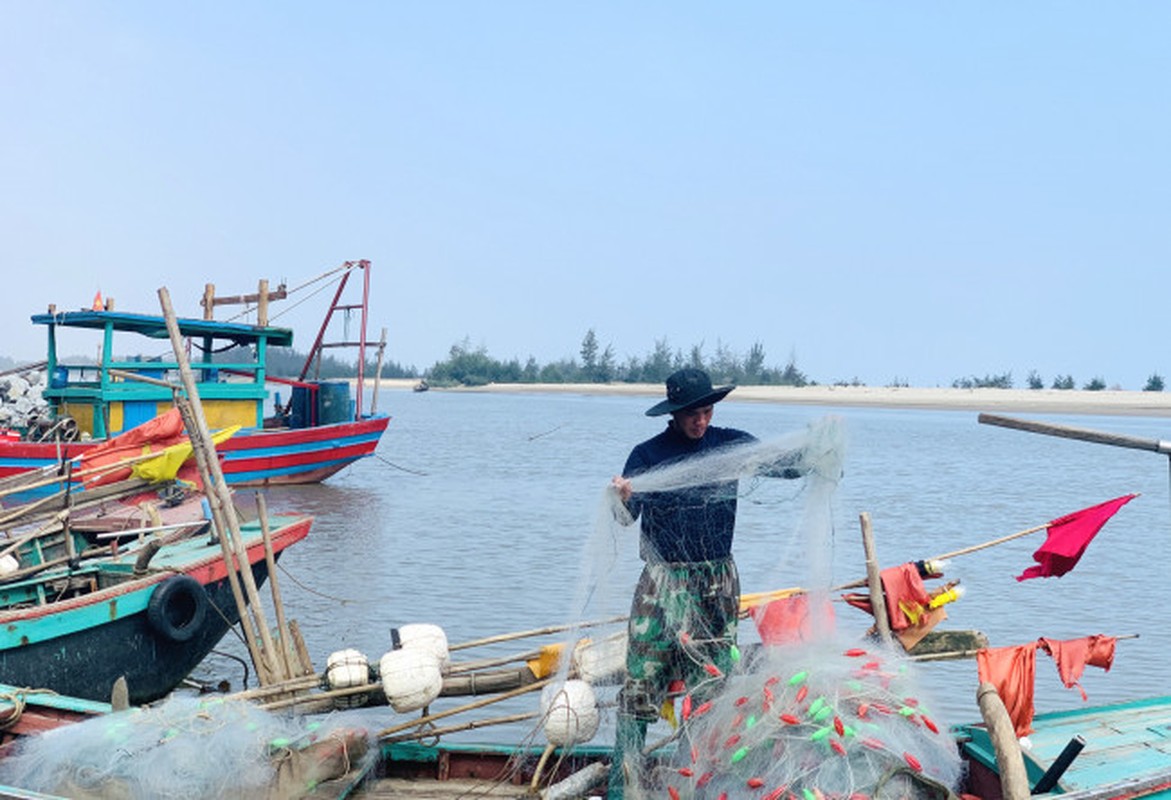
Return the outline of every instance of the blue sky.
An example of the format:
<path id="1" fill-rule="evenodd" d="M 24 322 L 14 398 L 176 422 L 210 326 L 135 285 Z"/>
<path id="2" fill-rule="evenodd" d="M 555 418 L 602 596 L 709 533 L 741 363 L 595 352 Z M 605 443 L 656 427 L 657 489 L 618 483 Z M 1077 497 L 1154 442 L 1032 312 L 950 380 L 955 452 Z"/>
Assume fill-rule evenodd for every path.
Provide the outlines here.
<path id="1" fill-rule="evenodd" d="M 373 261 L 372 333 L 388 328 L 388 359 L 428 367 L 464 339 L 499 358 L 553 360 L 576 355 L 588 328 L 621 359 L 648 354 L 660 339 L 681 350 L 727 348 L 741 354 L 760 341 L 770 364 L 796 363 L 813 380 L 948 386 L 955 378 L 1011 372 L 1020 387 L 1030 370 L 1140 389 L 1152 372 L 1171 377 L 1165 306 L 1171 245 L 1171 6 L 1163 3 L 593 2 L 260 3 L 42 2 L 5 0 L 1 4 L 0 257 L 6 275 L 0 351 L 24 361 L 42 357 L 43 333 L 27 320 L 48 306 L 87 307 L 99 288 L 123 310 L 158 311 L 157 289 L 166 285 L 179 312 L 196 316 L 204 282 L 227 294 L 253 291 L 259 278 L 296 284 L 350 258 Z M 307 349 L 317 321 L 287 316 Z"/>

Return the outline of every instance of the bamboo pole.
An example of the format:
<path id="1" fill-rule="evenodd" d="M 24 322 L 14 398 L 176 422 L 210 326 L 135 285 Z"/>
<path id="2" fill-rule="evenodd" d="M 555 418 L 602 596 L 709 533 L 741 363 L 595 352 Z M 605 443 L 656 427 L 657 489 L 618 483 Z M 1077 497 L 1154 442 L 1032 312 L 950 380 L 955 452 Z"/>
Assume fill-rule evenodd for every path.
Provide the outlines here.
<path id="1" fill-rule="evenodd" d="M 532 719 L 539 716 L 538 711 L 521 713 L 472 721 L 458 725 L 430 729 L 388 738 L 383 742 L 388 744 L 423 739 L 436 738 L 449 734 L 473 730 L 494 725 L 509 724 Z"/>
<path id="2" fill-rule="evenodd" d="M 321 685 L 323 676 L 311 675 L 312 676 L 297 677 L 255 689 L 238 692 L 231 695 L 226 699 L 239 700 L 262 700 L 269 697 L 312 688 Z"/>
<path id="3" fill-rule="evenodd" d="M 612 618 L 576 623 L 561 624 L 546 627 L 496 635 L 448 646 L 449 652 L 479 646 L 515 640 L 521 638 L 558 633 L 581 628 L 593 627 L 627 621 L 627 616 L 617 616 Z"/>
<path id="4" fill-rule="evenodd" d="M 233 572 L 231 554 L 235 551 L 243 586 L 258 628 L 263 649 L 254 654 L 255 665 L 262 681 L 278 680 L 282 677 L 279 666 L 274 660 L 274 648 L 264 615 L 251 567 L 239 528 L 239 521 L 233 510 L 230 495 L 213 445 L 192 371 L 187 359 L 176 317 L 170 301 L 169 293 L 164 286 L 158 292 L 165 319 L 181 377 L 187 396 L 181 407 L 189 407 L 188 435 L 195 452 L 201 454 L 210 482 L 205 487 L 214 513 L 217 501 L 221 508 L 220 513 L 227 527 L 220 527 L 221 546 L 225 548 L 229 575 Z M 248 607 L 244 607 L 241 621 L 247 618 Z"/>
<path id="5" fill-rule="evenodd" d="M 491 697 L 458 706 L 444 711 L 426 715 L 419 718 L 384 729 L 377 734 L 377 738 L 383 739 L 401 731 L 427 724 L 437 720 L 506 700 L 541 689 L 552 682 L 550 678 Z"/>
<path id="6" fill-rule="evenodd" d="M 271 672 L 262 653 L 248 608 L 227 526 L 227 516 L 235 512 L 231 509 L 225 512 L 219 494 L 211 490 L 213 480 L 209 468 L 209 462 L 218 461 L 213 449 L 210 455 L 206 452 L 206 441 L 202 440 L 198 446 L 192 436 L 193 452 L 196 458 L 197 467 L 212 516 L 213 527 L 220 545 L 228 579 L 247 647 L 259 680 L 263 686 L 277 679 Z M 194 425 L 194 412 L 187 401 L 176 394 L 175 401 L 188 425 Z"/>
<path id="7" fill-rule="evenodd" d="M 259 490 L 256 494 L 257 505 L 265 552 L 265 558 L 269 579 L 269 583 L 276 619 L 280 651 L 279 655 L 284 667 L 284 678 L 292 678 L 295 674 L 291 660 L 290 651 L 292 644 L 288 629 L 276 568 L 276 558 L 273 550 L 266 499 Z"/>
<path id="8" fill-rule="evenodd" d="M 86 480 L 110 472 L 116 471 L 159 456 L 161 451 L 129 457 L 110 464 L 82 469 L 71 474 L 71 480 Z M 55 474 L 31 483 L 7 489 L 0 490 L 0 497 L 66 482 L 66 476 Z M 82 458 L 78 456 L 66 463 L 71 466 L 73 461 Z M 62 497 L 64 489 L 55 496 Z M 59 467 L 52 467 L 56 471 Z M 25 508 L 27 505 L 17 508 Z"/>
<path id="9" fill-rule="evenodd" d="M 867 512 L 862 512 L 860 516 L 861 530 L 865 555 L 865 561 L 871 604 L 877 630 L 883 642 L 888 646 L 893 646 L 893 640 L 885 602 L 885 595 L 882 587 L 880 571 L 876 554 L 870 517 Z"/>

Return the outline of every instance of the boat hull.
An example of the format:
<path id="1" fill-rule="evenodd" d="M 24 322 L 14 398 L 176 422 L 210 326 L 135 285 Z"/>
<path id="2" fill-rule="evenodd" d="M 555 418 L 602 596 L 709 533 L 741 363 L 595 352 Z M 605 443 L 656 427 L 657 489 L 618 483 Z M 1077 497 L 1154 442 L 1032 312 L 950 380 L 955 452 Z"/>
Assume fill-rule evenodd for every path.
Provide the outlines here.
<path id="1" fill-rule="evenodd" d="M 116 679 L 125 676 L 131 703 L 145 703 L 161 698 L 175 688 L 221 640 L 230 625 L 240 621 L 220 546 L 201 536 L 196 540 L 166 546 L 153 560 L 152 572 L 78 597 L 29 608 L 10 608 L 0 612 L 0 679 L 9 684 L 49 689 L 65 695 L 96 701 L 109 700 Z M 147 612 L 153 595 L 178 575 L 193 579 L 206 595 L 206 610 L 199 625 L 185 631 L 181 640 L 162 632 Z M 308 534 L 311 518 L 302 518 L 272 530 L 272 547 L 276 555 Z M 255 531 L 245 539 L 249 562 L 258 585 L 268 578 L 262 538 Z M 95 568 L 95 580 L 101 570 L 132 571 L 133 555 L 123 560 L 114 559 Z M 0 598 L 9 603 L 15 599 L 5 586 Z"/>
<path id="2" fill-rule="evenodd" d="M 371 416 L 359 420 L 297 429 L 245 430 L 217 446 L 225 481 L 230 485 L 240 487 L 318 483 L 360 459 L 373 454 L 389 422 L 389 416 Z M 96 446 L 98 442 L 38 443 L 0 440 L 0 479 L 56 465 L 63 459 L 73 458 Z M 4 498 L 5 505 L 29 502 L 57 491 L 61 486 L 53 484 Z"/>

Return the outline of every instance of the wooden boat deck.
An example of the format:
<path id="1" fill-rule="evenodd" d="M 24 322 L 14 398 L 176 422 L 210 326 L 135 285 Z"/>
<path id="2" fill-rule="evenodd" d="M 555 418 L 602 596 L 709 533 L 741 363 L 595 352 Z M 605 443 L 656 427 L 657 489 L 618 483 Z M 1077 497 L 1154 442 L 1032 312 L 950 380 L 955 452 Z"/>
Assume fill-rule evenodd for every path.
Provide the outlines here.
<path id="1" fill-rule="evenodd" d="M 1121 796 L 1171 796 L 1171 696 L 1160 696 L 1122 703 L 1036 715 L 1033 732 L 1027 737 L 1032 745 L 1022 751 L 1030 786 L 1034 786 L 1071 740 L 1080 735 L 1086 744 L 1061 778 L 1057 788 L 1066 800 Z M 972 737 L 962 747 L 973 761 L 986 767 L 995 766 L 995 758 L 991 742 L 983 726 L 971 725 L 957 729 L 961 739 Z M 1113 788 L 1103 794 L 1104 787 Z"/>

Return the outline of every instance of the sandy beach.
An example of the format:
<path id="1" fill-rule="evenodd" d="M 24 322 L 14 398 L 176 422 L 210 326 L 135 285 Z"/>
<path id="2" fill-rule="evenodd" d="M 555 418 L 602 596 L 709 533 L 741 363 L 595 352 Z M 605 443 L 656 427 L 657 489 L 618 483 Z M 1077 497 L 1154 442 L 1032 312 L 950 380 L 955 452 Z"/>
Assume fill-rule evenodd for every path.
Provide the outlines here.
<path id="1" fill-rule="evenodd" d="M 743 401 L 824 406 L 941 409 L 982 411 L 996 413 L 1007 412 L 1171 417 L 1171 395 L 1165 392 L 1064 390 L 919 388 L 910 387 L 824 386 L 789 387 L 781 386 L 739 386 L 730 397 Z M 665 391 L 661 385 L 613 383 L 609 384 L 491 384 L 478 387 L 434 388 L 430 391 L 529 393 L 559 393 L 661 397 Z M 417 379 L 383 379 L 381 387 L 391 390 L 412 390 Z"/>

